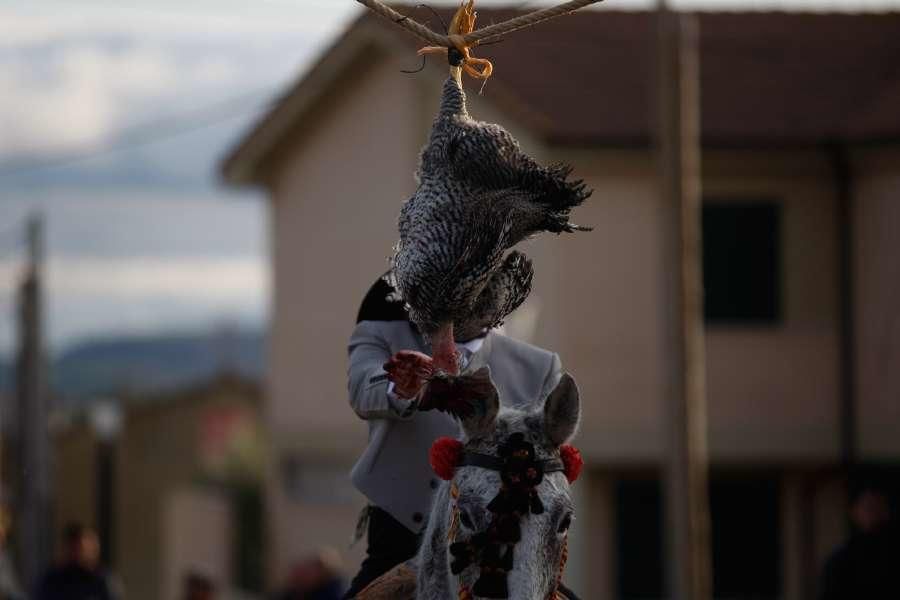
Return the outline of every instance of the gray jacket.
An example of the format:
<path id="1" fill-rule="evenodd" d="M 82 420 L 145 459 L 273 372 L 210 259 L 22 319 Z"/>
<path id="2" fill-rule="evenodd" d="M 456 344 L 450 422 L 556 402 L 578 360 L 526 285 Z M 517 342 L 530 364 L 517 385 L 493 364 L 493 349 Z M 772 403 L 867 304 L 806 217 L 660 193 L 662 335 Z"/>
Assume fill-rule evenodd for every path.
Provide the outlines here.
<path id="1" fill-rule="evenodd" d="M 356 488 L 374 504 L 387 512 L 412 531 L 418 532 L 424 525 L 430 510 L 431 496 L 439 484 L 429 464 L 428 453 L 434 440 L 442 436 L 459 437 L 459 425 L 451 416 L 438 411 L 408 412 L 391 400 L 387 394 L 388 380 L 382 365 L 398 350 L 414 350 L 431 354 L 431 349 L 406 321 L 360 321 L 350 338 L 349 392 L 350 404 L 358 416 L 369 423 L 369 444 L 351 472 L 351 479 Z M 481 349 L 472 356 L 464 371 L 471 372 L 487 365 L 500 392 L 501 402 L 506 406 L 526 407 L 543 400 L 557 384 L 561 376 L 561 362 L 556 354 L 491 331 L 486 337 Z"/>

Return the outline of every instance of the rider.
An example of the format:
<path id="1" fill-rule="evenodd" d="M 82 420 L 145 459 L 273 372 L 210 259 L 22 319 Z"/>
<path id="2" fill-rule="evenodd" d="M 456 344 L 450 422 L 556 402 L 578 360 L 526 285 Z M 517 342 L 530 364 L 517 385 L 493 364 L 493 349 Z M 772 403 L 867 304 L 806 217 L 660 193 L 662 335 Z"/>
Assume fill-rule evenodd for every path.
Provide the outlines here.
<path id="1" fill-rule="evenodd" d="M 371 287 L 360 308 L 355 329 L 349 343 L 349 395 L 351 407 L 360 418 L 368 422 L 369 444 L 351 472 L 352 483 L 370 501 L 358 528 L 359 535 L 367 517 L 368 553 L 345 598 L 352 598 L 373 580 L 416 554 L 421 533 L 430 510 L 431 498 L 439 483 L 428 462 L 428 452 L 434 440 L 442 436 L 459 437 L 459 425 L 453 417 L 444 412 L 420 409 L 419 400 L 428 382 L 418 374 L 409 373 L 390 382 L 384 366 L 398 351 L 413 351 L 431 355 L 430 347 L 412 324 L 394 290 L 382 276 Z M 562 371 L 558 355 L 490 330 L 473 339 L 456 340 L 463 373 L 471 372 L 488 365 L 504 405 L 525 407 L 545 398 L 559 381 Z"/>

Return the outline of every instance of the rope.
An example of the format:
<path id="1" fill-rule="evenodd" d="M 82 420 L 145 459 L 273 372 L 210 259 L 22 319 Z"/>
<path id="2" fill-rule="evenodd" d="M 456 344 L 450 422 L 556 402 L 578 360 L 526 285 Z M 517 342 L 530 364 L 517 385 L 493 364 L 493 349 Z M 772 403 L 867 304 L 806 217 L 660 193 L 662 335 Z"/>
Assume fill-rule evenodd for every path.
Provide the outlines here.
<path id="1" fill-rule="evenodd" d="M 474 31 L 464 37 L 467 44 L 472 45 L 495 38 L 508 33 L 532 26 L 544 21 L 560 16 L 574 12 L 589 5 L 597 3 L 603 0 L 570 0 L 569 2 L 535 11 L 515 18 Z"/>
<path id="2" fill-rule="evenodd" d="M 535 25 L 546 20 L 570 13 L 603 0 L 572 0 L 553 7 L 545 8 L 498 23 L 472 32 L 462 37 L 467 46 L 474 46 L 481 42 L 496 38 L 508 33 Z M 453 46 L 449 36 L 437 33 L 412 19 L 399 13 L 378 0 L 356 0 L 381 16 L 408 30 L 422 39 L 436 46 L 449 47 Z"/>
<path id="3" fill-rule="evenodd" d="M 399 25 L 426 41 L 437 46 L 450 47 L 450 42 L 448 36 L 437 33 L 414 20 L 401 14 L 377 0 L 356 0 L 377 14 Z"/>

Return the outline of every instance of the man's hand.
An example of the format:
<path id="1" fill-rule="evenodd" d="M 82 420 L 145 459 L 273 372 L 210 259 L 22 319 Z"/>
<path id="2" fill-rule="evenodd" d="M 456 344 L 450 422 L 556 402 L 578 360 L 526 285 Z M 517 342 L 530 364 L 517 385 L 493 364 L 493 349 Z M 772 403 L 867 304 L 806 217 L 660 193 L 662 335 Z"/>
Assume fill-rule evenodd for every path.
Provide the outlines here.
<path id="1" fill-rule="evenodd" d="M 388 374 L 388 378 L 394 385 L 394 391 L 400 398 L 408 399 L 415 398 L 431 377 L 434 369 L 431 357 L 423 353 L 409 350 L 396 352 L 383 367 Z"/>

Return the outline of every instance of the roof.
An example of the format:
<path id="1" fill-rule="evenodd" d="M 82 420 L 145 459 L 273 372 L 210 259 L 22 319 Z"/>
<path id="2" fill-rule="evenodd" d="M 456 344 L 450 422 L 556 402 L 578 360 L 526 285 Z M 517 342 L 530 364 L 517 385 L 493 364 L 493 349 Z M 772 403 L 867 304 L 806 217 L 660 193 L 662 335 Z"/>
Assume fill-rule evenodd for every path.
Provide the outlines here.
<path id="1" fill-rule="evenodd" d="M 703 144 L 717 146 L 807 146 L 833 142 L 862 143 L 900 141 L 900 13 L 863 14 L 829 13 L 733 12 L 700 14 L 701 107 Z M 508 41 L 478 48 L 474 54 L 494 60 L 495 73 L 486 86 L 484 94 L 502 110 L 510 110 L 546 142 L 559 145 L 644 146 L 651 137 L 655 13 L 585 10 L 511 35 Z M 347 50 L 357 31 L 383 31 L 376 38 L 401 50 L 419 46 L 417 39 L 375 15 L 364 14 L 238 146 L 222 166 L 226 179 L 233 183 L 252 180 L 251 172 L 274 146 L 273 122 L 284 125 L 287 112 L 302 119 L 296 98 L 307 93 L 306 84 L 321 78 L 321 69 Z M 479 9 L 479 24 L 505 20 L 519 12 L 500 9 Z M 423 21 L 436 19 L 425 10 L 398 9 Z M 445 23 L 452 12 L 440 10 Z M 268 134 L 269 144 L 260 143 Z"/>

